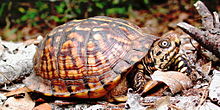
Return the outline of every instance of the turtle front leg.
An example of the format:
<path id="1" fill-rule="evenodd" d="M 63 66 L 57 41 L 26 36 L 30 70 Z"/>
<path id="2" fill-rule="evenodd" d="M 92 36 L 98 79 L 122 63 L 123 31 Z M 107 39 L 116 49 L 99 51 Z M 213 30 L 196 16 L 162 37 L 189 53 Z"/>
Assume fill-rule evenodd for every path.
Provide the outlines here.
<path id="1" fill-rule="evenodd" d="M 133 89 L 134 89 L 136 93 L 140 93 L 140 95 L 142 95 L 147 92 L 153 88 L 157 85 L 158 85 L 158 82 L 154 80 L 150 79 L 152 78 L 144 74 L 144 72 L 140 71 L 138 71 L 135 75 L 133 79 L 132 78 L 133 82 Z"/>
<path id="2" fill-rule="evenodd" d="M 136 93 L 140 93 L 138 94 L 142 95 L 147 92 L 154 88 L 155 86 L 159 84 L 159 82 L 154 80 L 152 80 L 152 79 L 149 74 L 149 77 L 146 70 L 147 69 L 145 69 L 143 64 L 141 63 L 137 64 L 134 67 L 134 68 L 127 77 L 127 79 L 130 85 L 129 87 L 131 87 L 134 91 Z"/>
<path id="3" fill-rule="evenodd" d="M 108 102 L 126 102 L 128 98 L 127 96 L 127 92 L 128 88 L 132 88 L 133 89 L 135 93 L 140 93 L 138 94 L 142 95 L 156 86 L 158 83 L 157 81 L 153 81 L 150 76 L 148 76 L 145 74 L 143 69 L 139 69 L 144 65 L 140 64 L 139 67 L 134 66 L 134 68 L 132 68 L 130 72 L 126 73 L 128 75 L 121 75 L 126 77 L 122 77 L 122 78 L 119 84 L 108 93 L 105 97 L 106 98 Z"/>

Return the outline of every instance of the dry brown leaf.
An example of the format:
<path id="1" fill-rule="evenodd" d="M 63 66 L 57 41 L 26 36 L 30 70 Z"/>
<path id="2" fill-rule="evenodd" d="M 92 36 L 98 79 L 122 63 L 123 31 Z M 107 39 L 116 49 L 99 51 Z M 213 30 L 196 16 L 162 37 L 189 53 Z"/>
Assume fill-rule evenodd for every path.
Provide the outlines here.
<path id="1" fill-rule="evenodd" d="M 33 44 L 38 45 L 43 39 L 43 37 L 39 35 L 37 38 L 38 39 L 31 39 L 24 41 L 24 45 L 27 46 Z"/>
<path id="2" fill-rule="evenodd" d="M 51 106 L 47 103 L 42 103 L 44 104 L 41 104 L 33 108 L 35 109 L 32 110 L 52 110 Z"/>
<path id="3" fill-rule="evenodd" d="M 14 96 L 12 95 L 23 93 L 30 92 L 30 90 L 28 88 L 25 87 L 21 88 L 14 90 L 11 91 L 4 95 L 8 97 L 9 96 Z"/>
<path id="4" fill-rule="evenodd" d="M 155 71 L 157 72 L 153 72 L 155 73 L 151 76 L 153 80 L 161 81 L 165 83 L 167 86 L 168 84 L 168 86 L 173 94 L 178 92 L 184 89 L 186 89 L 192 86 L 192 82 L 189 77 L 182 73 L 181 72 L 171 71 L 164 72 L 160 71 Z"/>
<path id="5" fill-rule="evenodd" d="M 211 60 L 210 62 L 207 63 L 201 66 L 201 71 L 204 75 L 208 75 L 211 70 L 212 64 Z"/>
<path id="6" fill-rule="evenodd" d="M 14 94 L 6 100 L 4 104 L 3 104 L 1 109 L 4 110 L 32 110 L 35 105 L 35 104 L 26 91 L 20 91 L 20 94 L 19 91 L 13 91 Z M 22 90 L 21 88 L 20 90 Z M 20 95 L 22 96 L 19 96 Z"/>
<path id="7" fill-rule="evenodd" d="M 168 108 L 170 104 L 170 97 L 168 96 L 164 96 L 166 97 L 162 97 L 155 102 L 156 108 L 156 110 L 167 110 L 170 108 Z"/>

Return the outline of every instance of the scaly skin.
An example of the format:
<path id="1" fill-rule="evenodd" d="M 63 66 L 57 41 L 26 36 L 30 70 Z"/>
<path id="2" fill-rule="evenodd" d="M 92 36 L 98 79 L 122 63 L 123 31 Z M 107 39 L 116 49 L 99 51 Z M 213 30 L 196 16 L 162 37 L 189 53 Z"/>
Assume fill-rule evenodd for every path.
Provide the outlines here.
<path id="1" fill-rule="evenodd" d="M 150 77 L 150 75 L 154 73 L 154 71 L 158 70 L 163 71 L 178 71 L 187 74 L 188 76 L 191 72 L 192 71 L 187 61 L 184 56 L 179 53 L 179 50 L 181 43 L 178 37 L 178 34 L 171 32 L 169 32 L 153 43 L 147 55 L 139 62 L 135 64 L 134 68 L 131 72 L 131 77 L 130 75 L 129 79 L 132 79 L 131 87 L 138 93 L 143 94 L 150 90 L 152 88 L 156 85 L 152 80 Z"/>

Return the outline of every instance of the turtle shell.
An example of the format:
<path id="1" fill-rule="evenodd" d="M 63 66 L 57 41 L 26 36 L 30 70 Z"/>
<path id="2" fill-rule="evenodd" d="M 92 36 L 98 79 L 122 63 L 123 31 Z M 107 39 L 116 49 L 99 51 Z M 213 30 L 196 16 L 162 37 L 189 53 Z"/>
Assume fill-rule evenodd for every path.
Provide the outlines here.
<path id="1" fill-rule="evenodd" d="M 62 25 L 57 27 L 50 32 L 44 40 L 40 43 L 35 55 L 34 60 L 34 73 L 23 82 L 32 90 L 43 93 L 44 95 L 62 97 L 94 98 L 98 98 L 103 96 L 118 84 L 123 74 L 137 62 L 145 56 L 156 37 L 144 34 L 143 33 L 140 28 L 125 20 L 101 16 L 99 16 L 81 20 L 73 20 Z"/>

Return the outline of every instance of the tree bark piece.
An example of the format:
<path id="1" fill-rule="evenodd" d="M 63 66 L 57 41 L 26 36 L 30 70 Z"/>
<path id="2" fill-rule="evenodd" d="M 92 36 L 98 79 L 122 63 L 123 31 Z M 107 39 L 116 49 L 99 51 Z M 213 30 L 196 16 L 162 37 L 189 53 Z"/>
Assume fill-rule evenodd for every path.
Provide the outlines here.
<path id="1" fill-rule="evenodd" d="M 212 15 L 204 4 L 200 1 L 199 1 L 193 6 L 195 6 L 198 12 L 202 17 L 202 22 L 204 29 L 204 30 L 197 28 L 191 25 L 184 22 L 181 22 L 177 24 L 182 30 L 188 34 L 198 42 L 206 49 L 210 51 L 214 54 L 219 58 L 220 58 L 220 28 L 219 17 L 217 13 L 215 11 Z"/>
<path id="2" fill-rule="evenodd" d="M 31 73 L 33 66 L 32 60 L 36 49 L 36 47 L 33 43 L 35 42 L 33 41 L 28 41 L 21 43 L 16 43 L 10 42 L 0 41 L 0 86 L 4 84 L 8 84 L 16 80 L 20 80 L 26 75 Z"/>

